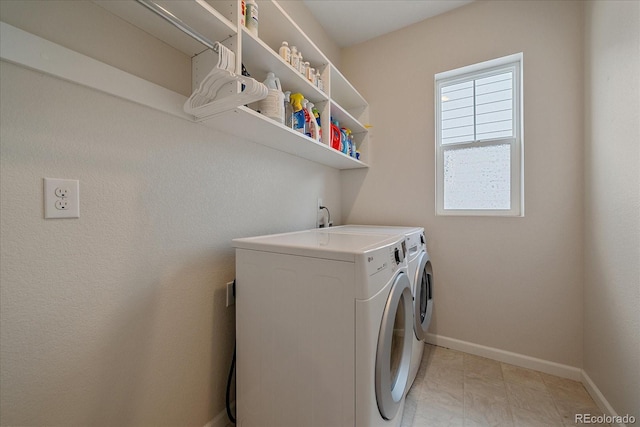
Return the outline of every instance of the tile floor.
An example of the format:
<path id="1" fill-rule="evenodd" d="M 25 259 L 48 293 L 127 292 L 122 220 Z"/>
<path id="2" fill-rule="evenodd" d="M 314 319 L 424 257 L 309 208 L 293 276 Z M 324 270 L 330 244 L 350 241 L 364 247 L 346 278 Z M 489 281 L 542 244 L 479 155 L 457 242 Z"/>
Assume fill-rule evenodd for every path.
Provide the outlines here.
<path id="1" fill-rule="evenodd" d="M 503 426 L 560 427 L 576 425 L 575 414 L 603 415 L 580 382 L 570 380 L 441 347 L 426 345 L 421 365 L 415 381 L 406 399 L 402 427 L 451 426 Z M 589 424 L 594 426 L 603 424 Z"/>
<path id="2" fill-rule="evenodd" d="M 575 414 L 603 415 L 580 382 L 574 381 L 511 365 L 453 350 L 427 344 L 416 379 L 406 399 L 401 427 L 428 427 L 465 426 L 562 427 L 580 425 L 575 422 Z M 589 424 L 589 426 L 609 426 L 609 424 Z M 230 423 L 226 427 L 236 427 Z"/>

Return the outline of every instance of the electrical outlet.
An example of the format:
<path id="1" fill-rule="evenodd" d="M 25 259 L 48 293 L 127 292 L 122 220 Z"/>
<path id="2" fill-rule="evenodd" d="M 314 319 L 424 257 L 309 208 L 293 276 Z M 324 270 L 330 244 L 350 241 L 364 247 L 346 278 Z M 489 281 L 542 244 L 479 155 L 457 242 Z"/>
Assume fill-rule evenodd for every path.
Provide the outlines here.
<path id="1" fill-rule="evenodd" d="M 69 189 L 65 187 L 59 187 L 55 189 L 55 195 L 60 198 L 65 198 L 69 196 Z"/>
<path id="2" fill-rule="evenodd" d="M 60 179 L 44 178 L 44 210 L 45 218 L 79 218 L 79 180 Z"/>
<path id="3" fill-rule="evenodd" d="M 61 210 L 68 210 L 69 208 L 69 203 L 67 200 L 63 199 L 55 201 L 55 205 L 56 209 Z"/>
<path id="4" fill-rule="evenodd" d="M 235 304 L 234 286 L 234 282 L 233 281 L 226 284 L 226 307 L 228 307 Z"/>

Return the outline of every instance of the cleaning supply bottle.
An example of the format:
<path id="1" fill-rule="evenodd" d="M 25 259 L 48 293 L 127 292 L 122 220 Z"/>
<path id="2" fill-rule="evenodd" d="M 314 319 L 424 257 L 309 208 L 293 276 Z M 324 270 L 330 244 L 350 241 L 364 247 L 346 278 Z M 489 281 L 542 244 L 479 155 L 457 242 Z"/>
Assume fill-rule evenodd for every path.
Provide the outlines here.
<path id="1" fill-rule="evenodd" d="M 305 107 L 308 114 L 304 116 L 308 117 L 308 126 L 307 124 L 308 131 L 307 135 L 316 141 L 320 140 L 319 139 L 319 127 L 317 123 L 313 112 L 314 104 L 311 102 L 307 102 L 306 107 Z"/>
<path id="2" fill-rule="evenodd" d="M 337 150 L 341 150 L 341 133 L 339 127 L 339 123 L 338 121 L 331 118 L 330 141 L 330 143 L 331 147 Z"/>
<path id="3" fill-rule="evenodd" d="M 281 46 L 279 50 L 279 54 L 287 63 L 291 63 L 291 50 L 288 45 L 288 42 L 284 41 L 283 41 Z"/>
<path id="4" fill-rule="evenodd" d="M 345 154 L 347 154 L 348 150 L 348 143 L 347 130 L 346 128 L 342 128 L 340 129 L 341 135 L 341 144 L 340 151 Z"/>
<path id="5" fill-rule="evenodd" d="M 304 134 L 305 121 L 305 117 L 304 110 L 302 104 L 304 97 L 301 93 L 295 93 L 290 95 L 291 103 L 293 111 L 293 121 L 292 125 L 294 130 Z"/>
<path id="6" fill-rule="evenodd" d="M 318 130 L 318 141 L 322 142 L 322 131 L 320 114 L 316 107 L 312 107 L 312 110 L 314 118 L 315 118 Z"/>
<path id="7" fill-rule="evenodd" d="M 268 89 L 268 96 L 258 102 L 258 107 L 261 113 L 266 116 L 283 124 L 284 124 L 284 94 L 281 89 L 280 81 L 273 72 L 269 72 L 266 78 L 263 82 Z"/>
<path id="8" fill-rule="evenodd" d="M 300 72 L 303 73 L 303 70 L 304 62 L 302 53 L 299 49 L 298 54 L 298 56 L 299 60 L 297 69 L 299 73 Z"/>
<path id="9" fill-rule="evenodd" d="M 353 137 L 353 134 L 350 130 L 349 136 L 349 140 L 350 150 L 349 155 L 354 158 L 356 157 L 356 153 L 357 149 L 355 141 Z"/>
<path id="10" fill-rule="evenodd" d="M 245 20 L 247 29 L 254 35 L 257 37 L 258 35 L 258 6 L 256 0 L 246 0 L 246 15 Z"/>
<path id="11" fill-rule="evenodd" d="M 287 90 L 284 94 L 284 122 L 285 126 L 289 128 L 293 128 L 293 108 L 291 102 L 291 97 L 290 99 L 291 92 Z"/>
<path id="12" fill-rule="evenodd" d="M 291 64 L 294 69 L 298 70 L 299 68 L 299 64 L 300 60 L 298 51 L 296 46 L 292 46 L 291 49 Z"/>
<path id="13" fill-rule="evenodd" d="M 308 100 L 305 98 L 302 102 L 304 118 L 304 128 L 303 133 L 307 136 L 311 137 L 310 130 L 310 117 L 309 113 L 307 109 Z"/>

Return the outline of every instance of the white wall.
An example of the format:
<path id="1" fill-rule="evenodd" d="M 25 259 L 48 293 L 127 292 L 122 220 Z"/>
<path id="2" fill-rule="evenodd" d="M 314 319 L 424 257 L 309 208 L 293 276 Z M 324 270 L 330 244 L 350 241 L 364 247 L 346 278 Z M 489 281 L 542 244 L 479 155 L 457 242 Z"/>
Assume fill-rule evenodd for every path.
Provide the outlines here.
<path id="1" fill-rule="evenodd" d="M 235 138 L 175 117 L 7 63 L 0 62 L 0 266 L 0 425 L 203 426 L 224 409 L 224 394 L 234 341 L 234 309 L 225 307 L 225 283 L 234 278 L 234 255 L 231 238 L 314 227 L 317 196 L 323 197 L 340 222 L 340 173 L 336 170 Z M 91 38 L 92 50 L 109 52 L 120 37 L 93 39 L 86 32 L 93 27 L 127 32 L 130 43 L 155 53 L 167 48 L 126 25 L 115 24 L 109 14 L 91 3 L 73 3 L 86 10 L 84 28 L 72 27 L 73 37 L 59 35 L 59 40 Z M 80 179 L 80 219 L 43 220 L 42 177 Z M 42 20 L 29 1 L 8 13 L 3 1 L 2 17 L 37 27 Z M 48 25 L 63 33 L 68 30 L 65 11 L 71 3 L 39 3 L 52 21 Z M 146 66 L 152 68 L 182 57 L 179 52 L 158 55 Z M 127 58 L 145 73 L 144 58 Z M 135 49 L 123 49 L 123 55 L 134 55 Z M 166 86 L 183 84 L 170 78 Z"/>
<path id="2" fill-rule="evenodd" d="M 640 3 L 623 1 L 587 2 L 586 11 L 585 67 L 586 71 L 585 92 L 590 94 L 585 110 L 586 145 L 585 162 L 586 192 L 585 253 L 584 370 L 619 415 L 631 414 L 640 420 L 640 225 Z"/>
<path id="3" fill-rule="evenodd" d="M 110 65 L 187 96 L 191 95 L 191 61 L 188 56 L 166 44 L 160 43 L 152 36 L 135 28 L 128 23 L 88 1 L 62 0 L 33 0 L 29 1 L 15 0 L 1 0 L 0 5 L 0 16 L 3 21 L 33 34 Z"/>
<path id="4" fill-rule="evenodd" d="M 577 367 L 582 363 L 583 200 L 582 79 L 582 7 L 580 1 L 477 2 L 345 50 L 342 59 L 342 70 L 369 102 L 372 128 L 371 168 L 367 171 L 348 171 L 342 173 L 348 183 L 343 192 L 343 216 L 346 222 L 412 225 L 424 226 L 434 267 L 436 301 L 431 333 Z M 524 90 L 525 218 L 436 217 L 434 202 L 434 74 L 521 51 L 524 53 Z"/>

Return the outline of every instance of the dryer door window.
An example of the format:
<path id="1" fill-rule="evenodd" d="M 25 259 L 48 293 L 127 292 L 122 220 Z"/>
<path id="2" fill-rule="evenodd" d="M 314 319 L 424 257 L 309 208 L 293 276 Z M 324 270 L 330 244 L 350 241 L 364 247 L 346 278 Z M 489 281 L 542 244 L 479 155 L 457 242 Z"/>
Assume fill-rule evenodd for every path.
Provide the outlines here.
<path id="1" fill-rule="evenodd" d="M 413 327 L 413 319 L 411 285 L 406 273 L 401 272 L 395 279 L 385 306 L 377 344 L 375 383 L 378 408 L 382 417 L 389 420 L 394 418 L 398 411 L 408 380 L 413 339 L 410 331 Z"/>
<path id="2" fill-rule="evenodd" d="M 432 314 L 433 308 L 433 275 L 431 263 L 427 253 L 423 252 L 420 256 L 419 266 L 416 272 L 416 293 L 414 301 L 415 322 L 414 329 L 416 336 L 419 340 L 425 340 Z"/>

